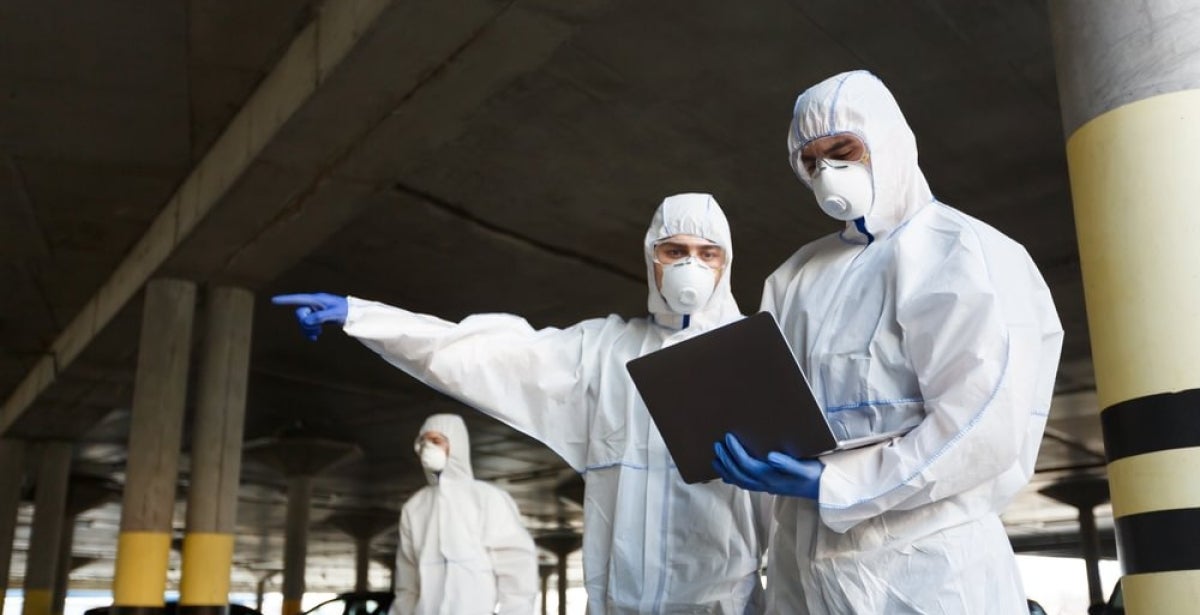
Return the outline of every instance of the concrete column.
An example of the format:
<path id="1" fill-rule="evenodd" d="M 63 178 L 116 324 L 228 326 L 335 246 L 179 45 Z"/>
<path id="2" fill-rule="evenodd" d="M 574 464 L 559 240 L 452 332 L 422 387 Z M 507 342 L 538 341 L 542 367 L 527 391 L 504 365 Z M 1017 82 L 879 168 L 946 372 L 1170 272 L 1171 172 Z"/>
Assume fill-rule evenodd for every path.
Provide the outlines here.
<path id="1" fill-rule="evenodd" d="M 263 612 L 264 599 L 266 591 L 266 587 L 271 578 L 280 573 L 280 570 L 273 570 L 261 574 L 256 583 L 256 604 L 255 609 L 261 613 Z"/>
<path id="2" fill-rule="evenodd" d="M 387 591 L 395 593 L 396 583 L 396 552 L 388 554 L 377 554 L 372 556 L 372 560 L 386 568 L 389 573 L 389 583 Z"/>
<path id="3" fill-rule="evenodd" d="M 127 465 L 113 587 L 114 615 L 154 615 L 162 611 L 170 546 L 187 380 L 195 299 L 195 285 L 188 281 L 156 279 L 146 284 L 137 366 L 134 385 Z"/>
<path id="4" fill-rule="evenodd" d="M 23 441 L 8 439 L 0 439 L 0 474 L 0 613 L 3 613 L 5 596 L 7 591 L 13 543 L 21 492 L 26 468 L 26 445 Z"/>
<path id="5" fill-rule="evenodd" d="M 566 615 L 567 587 L 567 554 L 559 554 L 557 564 L 558 592 L 558 615 Z"/>
<path id="6" fill-rule="evenodd" d="M 557 563 L 558 611 L 559 615 L 566 615 L 567 569 L 567 558 L 570 553 L 580 548 L 581 544 L 581 536 L 570 529 L 537 536 L 534 543 L 556 555 Z"/>
<path id="7" fill-rule="evenodd" d="M 289 478 L 288 491 L 282 596 L 283 601 L 281 615 L 296 615 L 301 612 L 301 603 L 305 589 L 305 572 L 311 498 L 312 492 L 312 477 L 307 475 L 296 475 Z"/>
<path id="8" fill-rule="evenodd" d="M 304 575 L 306 559 L 309 518 L 313 477 L 343 462 L 361 455 L 361 450 L 356 445 L 316 437 L 291 436 L 284 438 L 275 437 L 249 443 L 245 447 L 246 453 L 259 462 L 270 466 L 288 477 L 288 499 L 284 557 L 283 602 L 281 615 L 295 615 L 299 613 L 305 587 Z"/>
<path id="9" fill-rule="evenodd" d="M 355 592 L 369 592 L 370 547 L 370 538 L 364 537 L 357 537 L 355 541 Z"/>
<path id="10" fill-rule="evenodd" d="M 1084 286 L 1118 546 L 1125 575 L 1122 581 L 1127 612 L 1134 614 L 1193 613 L 1200 598 L 1200 544 L 1193 538 L 1200 523 L 1200 484 L 1193 476 L 1200 463 L 1200 277 L 1196 240 L 1200 233 L 1200 175 L 1195 171 L 1200 134 L 1200 4 L 1195 0 L 1146 0 L 1138 2 L 1093 2 L 1089 0 L 1050 0 L 1049 9 Z"/>
<path id="11" fill-rule="evenodd" d="M 1070 478 L 1043 488 L 1038 493 L 1074 507 L 1078 510 L 1080 528 L 1081 554 L 1084 561 L 1089 592 L 1090 609 L 1102 609 L 1106 601 L 1099 571 L 1100 547 L 1100 538 L 1096 524 L 1094 511 L 1095 507 L 1109 500 L 1108 484 L 1105 480 L 1098 478 Z"/>
<path id="12" fill-rule="evenodd" d="M 79 515 L 113 499 L 118 492 L 118 486 L 107 479 L 90 476 L 77 475 L 70 478 L 61 536 L 57 570 L 52 597 L 51 614 L 62 615 L 65 608 L 65 602 L 69 587 L 69 577 L 71 572 L 83 564 L 90 563 L 90 559 L 73 557 L 73 549 L 75 528 Z"/>
<path id="13" fill-rule="evenodd" d="M 56 576 L 62 529 L 66 512 L 68 483 L 73 446 L 67 442 L 47 442 L 41 445 L 41 460 L 35 487 L 35 507 L 26 566 L 23 615 L 51 615 L 53 589 Z"/>
<path id="14" fill-rule="evenodd" d="M 356 576 L 355 591 L 364 592 L 369 590 L 370 545 L 373 539 L 387 529 L 397 527 L 399 514 L 393 511 L 381 508 L 364 509 L 340 512 L 328 519 L 329 524 L 350 536 L 355 541 L 355 564 Z"/>
<path id="15" fill-rule="evenodd" d="M 240 473 L 253 311 L 253 294 L 243 289 L 222 287 L 210 290 L 207 297 L 205 339 L 198 380 L 197 405 L 193 425 L 187 516 L 187 531 L 184 539 L 180 599 L 180 615 L 223 615 L 227 609 L 234 544 L 237 499 Z"/>
<path id="16" fill-rule="evenodd" d="M 63 521 L 55 580 L 52 595 L 52 599 L 50 612 L 54 615 L 63 615 L 65 608 L 65 602 L 69 587 L 69 578 L 73 565 L 72 561 L 76 516 L 68 514 Z"/>
<path id="17" fill-rule="evenodd" d="M 540 611 L 541 615 L 548 615 L 548 584 L 549 576 L 557 570 L 557 565 L 539 564 L 539 574 L 541 586 L 541 606 Z"/>

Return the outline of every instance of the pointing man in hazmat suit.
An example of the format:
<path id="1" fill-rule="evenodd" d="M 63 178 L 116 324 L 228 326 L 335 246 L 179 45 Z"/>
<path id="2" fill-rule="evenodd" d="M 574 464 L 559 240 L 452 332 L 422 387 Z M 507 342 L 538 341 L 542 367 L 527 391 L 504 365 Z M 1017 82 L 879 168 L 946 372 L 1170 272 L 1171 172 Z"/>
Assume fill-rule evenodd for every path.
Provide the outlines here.
<path id="1" fill-rule="evenodd" d="M 882 443 L 799 461 L 781 452 L 751 456 L 731 434 L 716 446 L 718 470 L 727 482 L 787 497 L 776 497 L 768 583 L 768 610 L 772 613 L 1028 613 L 1017 565 L 998 514 L 1031 476 L 1049 408 L 1063 334 L 1047 287 L 1025 249 L 992 227 L 935 200 L 918 165 L 915 139 L 890 91 L 870 72 L 840 74 L 808 89 L 796 101 L 787 144 L 794 172 L 812 189 L 823 212 L 846 223 L 842 231 L 805 245 L 766 281 L 762 307 L 775 315 L 840 440 L 911 428 L 906 434 Z"/>
<path id="2" fill-rule="evenodd" d="M 426 418 L 414 446 L 429 483 L 410 498 L 402 508 L 396 564 L 396 596 L 389 615 L 533 615 L 538 587 L 537 556 L 533 541 L 523 525 L 517 507 L 507 492 L 473 477 L 467 428 L 461 416 L 450 414 L 436 414 Z"/>
<path id="3" fill-rule="evenodd" d="M 715 198 L 706 194 L 681 194 L 666 198 L 654 215 L 643 244 L 649 288 L 649 317 L 625 320 L 615 315 L 584 321 L 570 327 L 535 330 L 523 318 L 502 314 L 476 314 L 456 323 L 373 302 L 324 294 L 276 296 L 277 304 L 298 305 L 297 315 L 303 329 L 313 338 L 325 322 L 343 323 L 343 328 L 394 365 L 427 384 L 505 422 L 546 444 L 585 477 L 583 556 L 589 615 L 688 613 L 738 615 L 762 612 L 762 590 L 759 574 L 766 533 L 757 495 L 718 482 L 692 485 L 683 483 L 625 368 L 627 361 L 742 317 L 730 290 L 732 247 L 729 225 Z"/>

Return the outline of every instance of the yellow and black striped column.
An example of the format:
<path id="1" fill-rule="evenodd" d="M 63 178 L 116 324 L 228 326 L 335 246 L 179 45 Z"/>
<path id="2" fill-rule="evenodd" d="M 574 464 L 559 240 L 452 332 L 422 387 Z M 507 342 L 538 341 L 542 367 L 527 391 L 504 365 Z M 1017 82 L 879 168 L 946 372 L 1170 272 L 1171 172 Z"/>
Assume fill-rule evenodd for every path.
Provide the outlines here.
<path id="1" fill-rule="evenodd" d="M 253 310 L 253 293 L 233 287 L 219 287 L 209 290 L 205 307 L 206 315 L 205 341 L 198 379 L 197 406 L 193 424 L 187 516 L 187 532 L 184 539 L 180 601 L 180 615 L 224 615 L 227 609 L 233 553 L 238 489 L 240 472 Z"/>
<path id="2" fill-rule="evenodd" d="M 177 479 L 195 299 L 195 286 L 193 282 L 156 278 L 146 285 L 132 406 L 127 465 L 113 586 L 114 615 L 159 615 L 163 610 Z"/>
<path id="3" fill-rule="evenodd" d="M 0 440 L 0 482 L 0 614 L 4 609 L 4 602 L 8 587 L 9 572 L 21 490 L 26 470 L 26 444 L 22 441 L 4 438 Z"/>
<path id="4" fill-rule="evenodd" d="M 35 487 L 34 513 L 26 565 L 23 615 L 51 615 L 53 591 L 58 569 L 61 535 L 66 510 L 68 486 L 72 453 L 72 446 L 69 442 L 51 441 L 40 444 L 41 456 Z"/>
<path id="5" fill-rule="evenodd" d="M 1087 0 L 1052 0 L 1049 5 L 1097 387 L 1101 407 L 1110 485 L 1128 614 L 1196 613 L 1200 600 L 1200 464 L 1200 146 L 1200 1 L 1095 2 Z"/>

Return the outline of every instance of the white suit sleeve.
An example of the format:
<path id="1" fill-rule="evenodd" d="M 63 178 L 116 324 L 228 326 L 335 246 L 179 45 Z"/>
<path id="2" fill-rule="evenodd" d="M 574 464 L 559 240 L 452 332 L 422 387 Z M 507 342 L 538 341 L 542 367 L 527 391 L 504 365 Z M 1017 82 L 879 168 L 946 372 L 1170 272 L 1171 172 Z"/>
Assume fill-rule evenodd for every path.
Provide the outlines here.
<path id="1" fill-rule="evenodd" d="M 348 297 L 349 308 L 344 330 L 395 366 L 428 385 L 506 423 L 546 444 L 579 472 L 586 466 L 588 401 L 584 346 L 586 337 L 600 321 L 587 321 L 566 329 L 534 329 L 522 318 L 505 314 L 470 315 L 459 324 L 375 302 Z"/>
<path id="2" fill-rule="evenodd" d="M 485 524 L 484 546 L 490 556 L 496 580 L 499 615 L 529 615 L 534 613 L 538 589 L 537 557 L 533 540 L 522 524 L 517 506 L 508 494 L 497 489 L 490 499 Z"/>
<path id="3" fill-rule="evenodd" d="M 981 245 L 963 242 L 937 262 L 906 261 L 910 268 L 897 273 L 897 320 L 902 330 L 904 350 L 917 375 L 927 417 L 905 436 L 874 446 L 827 455 L 820 487 L 820 510 L 823 523 L 841 533 L 864 520 L 892 509 L 908 510 L 970 490 L 1017 467 L 1030 437 L 1040 437 L 1049 400 L 1042 384 L 1047 366 L 1044 333 L 1048 292 L 1021 249 L 983 252 Z"/>
<path id="4" fill-rule="evenodd" d="M 395 598 L 392 606 L 389 610 L 389 615 L 414 615 L 420 591 L 419 578 L 419 570 L 412 537 L 411 523 L 406 512 L 402 511 L 399 532 L 399 541 L 396 558 L 395 581 Z"/>

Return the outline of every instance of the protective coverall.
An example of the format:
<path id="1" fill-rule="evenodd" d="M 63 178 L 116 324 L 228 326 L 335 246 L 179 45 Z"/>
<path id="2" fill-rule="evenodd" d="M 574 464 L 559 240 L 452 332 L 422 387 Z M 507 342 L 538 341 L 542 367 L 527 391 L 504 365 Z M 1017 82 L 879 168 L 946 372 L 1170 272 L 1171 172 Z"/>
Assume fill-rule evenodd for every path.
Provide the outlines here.
<path id="1" fill-rule="evenodd" d="M 849 131 L 866 142 L 875 196 L 866 218 L 848 222 L 843 231 L 805 245 L 768 278 L 761 308 L 774 313 L 840 438 L 851 438 L 915 424 L 908 434 L 877 445 L 825 455 L 818 500 L 776 497 L 768 583 L 769 613 L 1026 613 L 1026 598 L 999 514 L 1032 474 L 1051 399 L 1063 334 L 1047 287 L 1024 248 L 990 226 L 935 200 L 918 166 L 915 139 L 892 95 L 874 75 L 860 71 L 834 76 L 803 93 L 797 101 L 788 141 L 793 167 L 807 183 L 797 152 L 813 139 Z"/>
<path id="2" fill-rule="evenodd" d="M 521 317 L 502 314 L 473 315 L 457 323 L 351 297 L 344 329 L 403 371 L 545 443 L 585 478 L 583 555 L 589 614 L 655 614 L 676 613 L 737 614 L 761 612 L 760 557 L 767 538 L 755 495 L 722 483 L 688 485 L 682 481 L 625 368 L 629 360 L 741 317 L 730 290 L 731 234 L 725 217 L 715 200 L 707 194 L 684 194 L 667 198 L 656 211 L 644 241 L 651 317 L 624 320 L 616 315 L 585 321 L 564 329 L 534 329 Z M 655 242 L 678 233 L 700 236 L 725 248 L 727 264 L 712 296 L 702 308 L 687 316 L 671 312 L 655 285 L 652 255 Z"/>
<path id="3" fill-rule="evenodd" d="M 523 525 L 516 505 L 508 494 L 495 486 L 474 479 L 470 459 L 468 431 L 461 417 L 450 413 L 429 416 L 419 432 L 436 431 L 446 435 L 450 445 L 446 468 L 438 474 L 426 470 L 429 484 L 415 493 L 402 508 L 396 564 L 396 596 L 389 615 L 530 615 L 534 613 L 538 587 L 537 556 L 533 541 Z"/>

